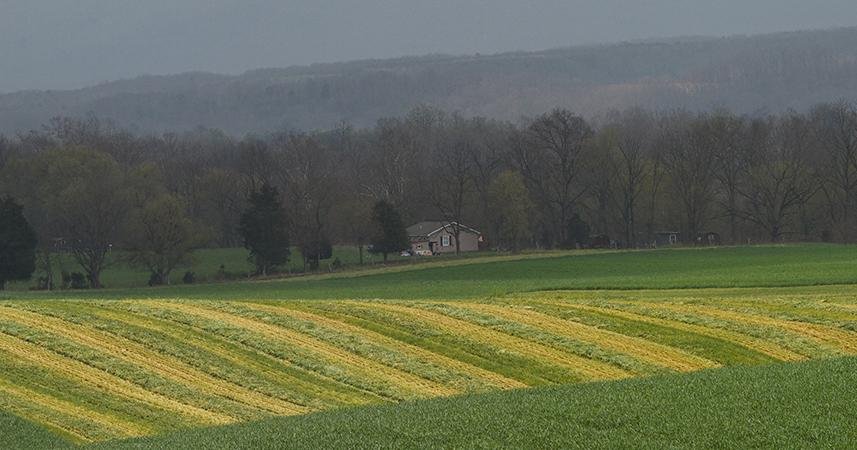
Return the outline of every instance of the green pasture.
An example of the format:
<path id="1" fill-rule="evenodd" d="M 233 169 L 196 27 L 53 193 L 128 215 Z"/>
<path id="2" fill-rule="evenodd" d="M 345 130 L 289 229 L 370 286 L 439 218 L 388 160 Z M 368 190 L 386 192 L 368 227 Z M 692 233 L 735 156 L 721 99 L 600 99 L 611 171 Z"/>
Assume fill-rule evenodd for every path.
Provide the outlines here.
<path id="1" fill-rule="evenodd" d="M 109 289 L 96 292 L 0 293 L 0 298 L 132 298 L 241 299 L 363 299 L 374 298 L 397 299 L 456 299 L 506 295 L 510 293 L 562 289 L 592 290 L 607 289 L 685 289 L 743 287 L 786 287 L 857 283 L 857 247 L 830 245 L 796 245 L 792 246 L 775 246 L 653 250 L 622 252 L 570 252 L 501 256 L 473 255 L 466 259 L 445 258 L 359 271 L 346 271 L 340 274 L 298 277 L 260 282 L 241 282 L 222 284 L 178 285 L 148 289 Z M 216 258 L 208 266 L 217 268 Z"/>
<path id="2" fill-rule="evenodd" d="M 405 403 L 397 406 L 364 407 L 209 429 L 199 429 L 165 436 L 107 443 L 94 448 L 116 449 L 208 448 L 212 449 L 349 448 L 639 448 L 738 448 L 851 448 L 857 440 L 857 415 L 852 412 L 857 398 L 857 358 L 846 358 L 805 363 L 712 370 L 686 375 L 543 388 Z"/>
<path id="3" fill-rule="evenodd" d="M 193 254 L 190 264 L 175 269 L 171 276 L 172 284 L 182 284 L 182 278 L 187 271 L 193 272 L 198 283 L 213 282 L 217 280 L 221 264 L 231 281 L 248 279 L 254 270 L 247 250 L 242 248 L 197 249 Z M 108 266 L 104 271 L 102 280 L 107 288 L 125 288 L 146 287 L 150 274 L 143 268 L 128 264 L 120 250 L 108 256 Z M 359 266 L 360 257 L 358 249 L 353 246 L 335 246 L 332 258 L 321 262 L 319 272 L 329 272 L 333 263 L 337 258 L 344 266 Z M 60 282 L 62 272 L 81 272 L 80 268 L 70 254 L 56 255 L 53 270 L 56 283 Z M 285 274 L 303 272 L 303 266 L 301 254 L 297 248 L 293 248 L 289 264 L 284 270 Z M 36 285 L 35 280 L 9 283 L 8 289 L 14 291 L 25 291 Z M 368 267 L 382 263 L 384 259 L 379 255 L 373 255 L 364 250 L 364 265 Z M 389 255 L 389 262 L 408 261 L 409 260 L 398 255 Z M 41 277 L 45 274 L 37 271 L 35 278 Z"/>

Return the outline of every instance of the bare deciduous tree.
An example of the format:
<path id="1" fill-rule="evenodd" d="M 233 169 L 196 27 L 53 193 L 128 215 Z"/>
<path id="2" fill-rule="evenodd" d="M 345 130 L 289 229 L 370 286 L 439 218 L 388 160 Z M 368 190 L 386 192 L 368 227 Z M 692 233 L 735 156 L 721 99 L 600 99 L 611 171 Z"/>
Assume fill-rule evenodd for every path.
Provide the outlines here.
<path id="1" fill-rule="evenodd" d="M 436 210 L 441 214 L 446 228 L 454 236 L 456 251 L 456 255 L 460 253 L 460 237 L 467 205 L 474 190 L 474 155 L 477 150 L 473 137 L 467 134 L 462 119 L 456 118 L 444 134 L 444 138 L 438 141 L 439 145 L 431 155 L 431 161 L 428 165 L 429 169 L 425 174 L 427 179 L 424 185 L 430 190 L 427 194 Z"/>
<path id="2" fill-rule="evenodd" d="M 625 243 L 629 246 L 635 246 L 637 239 L 636 221 L 637 217 L 637 206 L 643 193 L 649 170 L 647 162 L 647 151 L 651 144 L 651 130 L 654 125 L 648 115 L 642 111 L 634 110 L 615 119 L 613 124 L 605 130 L 609 140 L 608 147 L 611 179 L 616 187 L 616 200 L 623 227 Z"/>
<path id="3" fill-rule="evenodd" d="M 550 234 L 551 245 L 562 245 L 567 243 L 569 239 L 568 227 L 576 203 L 587 191 L 587 187 L 579 182 L 584 169 L 585 152 L 587 144 L 594 134 L 589 125 L 581 118 L 566 110 L 559 109 L 539 117 L 530 124 L 525 133 L 525 138 L 516 145 L 513 151 L 515 162 L 547 219 L 546 227 Z"/>
<path id="4" fill-rule="evenodd" d="M 744 168 L 741 166 L 745 161 L 744 155 L 747 151 L 747 147 L 753 145 L 752 138 L 745 126 L 744 121 L 727 112 L 718 112 L 709 118 L 701 130 L 703 143 L 715 158 L 714 175 L 717 180 L 720 194 L 717 198 L 723 212 L 728 217 L 729 227 L 729 242 L 734 243 L 739 241 L 738 231 L 739 207 L 739 185 Z"/>
<path id="5" fill-rule="evenodd" d="M 329 243 L 327 232 L 329 214 L 334 205 L 336 197 L 336 157 L 332 154 L 333 150 L 322 144 L 315 137 L 308 135 L 289 134 L 280 137 L 274 142 L 278 150 L 279 165 L 276 174 L 280 185 L 284 187 L 286 208 L 289 214 L 291 228 L 290 233 L 295 243 L 301 247 L 304 260 L 304 271 L 309 266 L 315 266 L 322 257 L 323 250 Z"/>
<path id="6" fill-rule="evenodd" d="M 840 103 L 817 108 L 812 115 L 815 126 L 815 139 L 822 148 L 824 156 L 824 178 L 823 191 L 828 201 L 830 218 L 844 242 L 851 242 L 853 236 L 850 231 L 855 221 L 854 207 L 857 200 L 857 111 L 851 104 Z"/>
<path id="7" fill-rule="evenodd" d="M 676 114 L 663 129 L 664 163 L 669 173 L 673 188 L 672 194 L 680 202 L 684 225 L 684 231 L 689 238 L 695 240 L 711 216 L 711 206 L 714 200 L 714 156 L 704 144 L 704 131 L 701 127 L 702 118 L 689 118 Z"/>
<path id="8" fill-rule="evenodd" d="M 811 131 L 806 120 L 799 116 L 794 115 L 776 123 L 767 124 L 767 139 L 757 142 L 746 155 L 743 182 L 738 191 L 745 201 L 741 215 L 764 230 L 772 242 L 778 242 L 788 232 L 789 220 L 798 214 L 802 205 L 817 191 L 819 185 L 808 161 Z"/>

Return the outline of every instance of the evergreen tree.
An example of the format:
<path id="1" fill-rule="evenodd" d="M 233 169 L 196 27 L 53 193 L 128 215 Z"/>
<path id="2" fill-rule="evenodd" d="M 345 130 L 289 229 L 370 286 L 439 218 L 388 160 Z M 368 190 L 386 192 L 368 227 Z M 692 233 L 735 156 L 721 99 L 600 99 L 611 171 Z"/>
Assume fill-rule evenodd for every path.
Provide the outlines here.
<path id="1" fill-rule="evenodd" d="M 27 221 L 23 214 L 23 207 L 10 197 L 0 199 L 0 290 L 4 289 L 8 281 L 29 279 L 35 270 L 35 251 L 38 240 L 34 230 Z"/>
<path id="2" fill-rule="evenodd" d="M 392 204 L 386 201 L 382 200 L 376 203 L 373 209 L 372 219 L 376 227 L 376 229 L 372 239 L 370 252 L 374 254 L 382 254 L 385 262 L 388 260 L 388 254 L 400 252 L 409 248 L 410 244 L 404 224 L 399 213 Z"/>
<path id="3" fill-rule="evenodd" d="M 244 239 L 245 248 L 249 250 L 255 264 L 257 274 L 266 275 L 278 266 L 287 263 L 290 255 L 289 238 L 285 211 L 282 205 L 277 189 L 266 184 L 257 192 L 252 193 L 249 199 L 249 206 L 242 216 L 240 222 L 240 231 Z"/>

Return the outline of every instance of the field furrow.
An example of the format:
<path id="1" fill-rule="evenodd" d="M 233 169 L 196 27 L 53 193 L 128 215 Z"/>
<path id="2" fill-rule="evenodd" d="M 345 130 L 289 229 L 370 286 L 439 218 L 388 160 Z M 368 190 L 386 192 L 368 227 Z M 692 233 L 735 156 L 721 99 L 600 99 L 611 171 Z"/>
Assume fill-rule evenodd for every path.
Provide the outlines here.
<path id="1" fill-rule="evenodd" d="M 464 375 L 470 378 L 494 387 L 504 389 L 519 388 L 527 386 L 518 381 L 484 369 L 402 341 L 397 340 L 371 330 L 352 325 L 340 320 L 331 319 L 323 315 L 301 310 L 293 304 L 272 306 L 272 305 L 253 304 L 245 306 L 272 313 L 287 315 L 310 323 L 319 324 L 328 328 L 343 331 L 371 341 L 387 348 L 394 349 L 409 356 Z"/>
<path id="2" fill-rule="evenodd" d="M 558 366 L 546 364 L 529 356 L 510 352 L 495 343 L 476 340 L 451 330 L 442 329 L 413 317 L 391 314 L 385 311 L 364 307 L 354 302 L 312 303 L 312 311 L 352 324 L 445 356 L 450 357 L 498 374 L 529 386 L 562 383 L 571 383 L 581 381 L 573 373 Z"/>
<path id="3" fill-rule="evenodd" d="M 522 339 L 529 342 L 534 342 L 559 351 L 618 368 L 627 372 L 633 376 L 649 375 L 668 371 L 668 370 L 622 353 L 616 352 L 587 341 L 548 331 L 530 324 L 504 318 L 498 315 L 480 311 L 457 304 L 441 303 L 430 303 L 421 306 L 425 309 L 508 335 Z"/>
<path id="4" fill-rule="evenodd" d="M 837 356 L 843 354 L 837 348 L 778 327 L 764 326 L 754 323 L 706 314 L 699 311 L 685 308 L 681 305 L 670 302 L 661 302 L 657 303 L 620 301 L 600 305 L 648 316 L 700 326 L 712 329 L 738 333 L 773 343 L 808 358 Z"/>
<path id="5" fill-rule="evenodd" d="M 471 303 L 463 306 L 473 310 L 496 315 L 505 319 L 533 326 L 560 335 L 592 343 L 598 346 L 645 361 L 649 363 L 680 372 L 686 372 L 721 366 L 719 364 L 692 354 L 686 351 L 638 338 L 600 329 L 595 327 L 572 321 L 557 318 L 528 309 L 518 307 Z"/>
<path id="6" fill-rule="evenodd" d="M 217 395 L 243 404 L 253 408 L 258 408 L 279 415 L 293 415 L 307 412 L 305 408 L 260 394 L 211 376 L 192 367 L 177 359 L 166 357 L 143 346 L 115 335 L 103 333 L 67 321 L 44 315 L 21 310 L 12 310 L 8 308 L 0 308 L 0 318 L 5 318 L 32 328 L 60 334 L 89 347 L 124 360 L 202 393 Z"/>
<path id="7" fill-rule="evenodd" d="M 747 335 L 731 331 L 706 327 L 674 320 L 665 319 L 624 311 L 619 309 L 564 302 L 559 304 L 572 308 L 614 316 L 629 320 L 653 324 L 723 340 L 727 342 L 731 342 L 782 361 L 805 361 L 806 357 L 774 343 Z M 550 304 L 557 304 L 555 301 Z"/>
<path id="8" fill-rule="evenodd" d="M 845 354 L 857 354 L 857 333 L 844 330 L 829 326 L 793 320 L 784 320 L 741 311 L 732 311 L 710 306 L 676 305 L 663 305 L 662 308 L 678 311 L 686 311 L 747 324 L 784 330 L 813 340 L 821 344 L 839 349 Z"/>
<path id="9" fill-rule="evenodd" d="M 159 302 L 155 305 L 168 309 L 172 309 L 227 323 L 276 339 L 312 352 L 331 362 L 340 364 L 349 369 L 357 372 L 358 376 L 377 379 L 395 387 L 402 399 L 450 395 L 457 393 L 454 389 L 356 355 L 305 334 L 296 332 L 260 321 L 200 306 L 182 303 Z"/>
<path id="10" fill-rule="evenodd" d="M 297 398 L 294 402 L 317 408 L 364 404 L 379 401 L 379 396 L 298 365 L 294 360 L 285 358 L 281 354 L 258 346 L 259 342 L 254 340 L 252 334 L 236 336 L 215 323 L 195 316 L 152 307 L 143 302 L 109 303 L 98 309 L 98 313 L 119 321 L 168 334 L 181 342 L 190 343 L 190 352 L 196 346 L 230 361 L 243 370 L 252 370 L 252 376 L 260 376 L 282 387 Z"/>
<path id="11" fill-rule="evenodd" d="M 293 374 L 294 368 L 266 355 L 239 348 L 235 345 L 211 335 L 198 334 L 193 330 L 181 327 L 142 316 L 100 309 L 91 311 L 98 319 L 108 320 L 136 335 L 137 330 L 144 330 L 169 345 L 161 348 L 188 363 L 202 370 L 207 370 L 235 384 L 250 386 L 255 390 L 298 406 L 305 412 L 332 406 L 350 404 L 346 401 L 334 401 L 328 391 L 321 390 L 318 383 L 308 382 Z M 314 394 L 308 395 L 303 391 L 309 391 Z"/>
<path id="12" fill-rule="evenodd" d="M 233 417 L 210 411 L 174 400 L 161 394 L 155 393 L 133 383 L 104 371 L 48 350 L 19 338 L 7 334 L 4 332 L 0 334 L 0 350 L 24 361 L 28 361 L 51 370 L 62 376 L 69 377 L 94 386 L 108 393 L 123 397 L 132 402 L 140 402 L 176 415 L 190 424 L 207 425 L 224 424 L 236 421 Z"/>
<path id="13" fill-rule="evenodd" d="M 131 401 L 126 397 L 105 390 L 97 385 L 78 378 L 70 377 L 49 368 L 0 351 L 0 371 L 4 380 L 17 387 L 24 388 L 75 406 L 96 415 L 110 417 L 118 423 L 133 424 L 138 430 L 147 430 L 148 434 L 175 431 L 195 424 L 184 419 L 180 416 L 153 405 L 137 401 Z M 18 403 L 19 409 L 38 412 L 43 417 L 53 421 L 68 422 L 91 436 L 115 432 L 110 428 L 106 428 L 95 422 L 84 420 L 81 415 L 71 416 L 55 409 L 46 409 L 33 403 L 25 404 Z"/>
<path id="14" fill-rule="evenodd" d="M 72 435 L 78 440 L 85 442 L 91 442 L 106 439 L 149 435 L 155 430 L 144 425 L 124 420 L 113 416 L 88 409 L 67 401 L 29 389 L 11 381 L 0 378 L 0 391 L 4 398 L 0 402 L 7 402 L 11 410 L 26 416 L 37 416 L 38 420 L 60 429 Z M 83 426 L 75 426 L 75 422 L 83 422 Z"/>
<path id="15" fill-rule="evenodd" d="M 561 366 L 580 375 L 583 379 L 592 380 L 619 379 L 631 376 L 628 372 L 618 367 L 565 352 L 531 341 L 497 331 L 439 313 L 421 308 L 417 305 L 407 306 L 397 304 L 376 302 L 374 303 L 361 303 L 365 307 L 374 308 L 417 318 L 438 327 L 482 341 L 493 342 L 512 352 L 536 357 L 547 363 Z"/>
<path id="16" fill-rule="evenodd" d="M 746 311 L 765 316 L 817 323 L 857 324 L 857 311 L 850 311 L 846 308 L 850 305 L 828 297 L 806 296 L 797 297 L 787 296 L 779 296 L 774 300 L 765 301 L 729 298 L 694 299 L 690 301 L 671 301 L 670 304 L 676 303 L 680 304 L 705 305 L 734 310 Z"/>
<path id="17" fill-rule="evenodd" d="M 296 368 L 305 380 L 310 381 L 314 380 L 341 394 L 348 393 L 353 400 L 352 404 L 364 404 L 382 402 L 393 402 L 401 399 L 401 394 L 394 386 L 380 382 L 378 378 L 365 377 L 360 373 L 355 373 L 354 368 L 330 359 L 304 346 L 294 345 L 276 333 L 267 333 L 235 323 L 216 319 L 208 315 L 182 311 L 155 305 L 147 304 L 145 310 L 160 317 L 168 317 L 180 326 L 192 327 L 202 332 L 209 333 L 232 344 L 241 345 L 280 362 L 287 367 Z"/>
<path id="18" fill-rule="evenodd" d="M 328 327 L 318 322 L 305 320 L 277 311 L 272 311 L 258 308 L 246 303 L 239 304 L 219 305 L 216 309 L 246 318 L 263 322 L 311 337 L 354 355 L 455 390 L 456 393 L 471 392 L 475 390 L 484 390 L 484 384 L 467 377 L 444 366 L 437 365 L 425 359 L 415 358 L 402 350 L 397 342 L 392 341 L 382 345 L 377 342 L 367 338 L 360 333 L 353 333 L 343 329 Z"/>

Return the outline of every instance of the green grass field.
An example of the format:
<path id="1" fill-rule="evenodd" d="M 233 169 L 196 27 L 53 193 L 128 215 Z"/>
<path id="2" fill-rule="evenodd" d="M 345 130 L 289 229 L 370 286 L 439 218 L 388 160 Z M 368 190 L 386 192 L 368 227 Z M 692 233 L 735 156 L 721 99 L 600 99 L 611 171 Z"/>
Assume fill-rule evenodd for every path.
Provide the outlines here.
<path id="1" fill-rule="evenodd" d="M 109 289 L 97 292 L 33 293 L 0 293 L 0 298 L 98 298 L 109 299 L 136 298 L 237 299 L 449 299 L 499 296 L 519 292 L 562 289 L 658 289 L 740 287 L 779 287 L 845 284 L 857 284 L 857 247 L 828 245 L 798 245 L 700 249 L 686 249 L 628 252 L 594 252 L 590 251 L 462 258 L 420 259 L 411 264 L 337 274 L 300 277 L 262 282 L 170 286 L 150 289 Z"/>
<path id="2" fill-rule="evenodd" d="M 248 448 L 259 449 L 294 448 L 533 448 L 851 448 L 857 440 L 857 415 L 852 413 L 857 396 L 857 359 L 851 358 L 752 368 L 730 368 L 687 375 L 543 388 L 407 403 L 396 406 L 356 408 L 305 416 L 270 419 L 262 422 L 183 432 L 161 437 L 138 439 L 98 445 L 97 449 L 198 448 Z"/>
<path id="3" fill-rule="evenodd" d="M 221 249 L 201 249 L 194 252 L 191 264 L 176 269 L 171 276 L 173 284 L 181 284 L 184 273 L 189 270 L 194 273 L 198 282 L 214 282 L 221 265 L 235 279 L 247 278 L 253 272 L 254 268 L 249 259 L 248 250 L 241 248 L 223 248 Z M 146 286 L 150 275 L 145 269 L 129 265 L 123 258 L 122 253 L 110 255 L 108 268 L 104 271 L 102 280 L 108 288 L 133 288 Z M 359 265 L 359 253 L 356 247 L 348 246 L 335 246 L 332 258 L 321 262 L 320 271 L 329 271 L 329 266 L 336 259 L 346 266 Z M 57 256 L 54 265 L 54 278 L 60 281 L 63 270 L 70 273 L 81 270 L 70 255 Z M 287 269 L 298 273 L 303 270 L 302 260 L 298 248 L 293 248 L 291 258 Z M 8 289 L 15 291 L 26 291 L 36 284 L 32 281 L 10 283 Z M 382 257 L 364 251 L 364 264 L 370 266 L 382 263 Z M 409 262 L 407 258 L 403 258 L 397 255 L 389 255 L 390 262 Z"/>
<path id="4" fill-rule="evenodd" d="M 52 433 L 49 429 L 6 412 L 0 412 L 0 444 L 5 448 L 19 448 L 23 449 L 46 448 L 59 448 L 70 447 L 70 444 L 57 433 Z"/>
<path id="5" fill-rule="evenodd" d="M 0 307 L 0 413 L 0 447 L 53 447 L 56 443 L 130 445 L 138 448 L 326 446 L 331 447 L 450 446 L 454 447 L 539 446 L 685 446 L 776 446 L 782 443 L 835 444 L 853 437 L 854 418 L 843 418 L 852 395 L 835 395 L 852 380 L 857 352 L 857 247 L 807 245 L 636 252 L 582 252 L 476 257 L 281 280 L 142 289 L 60 292 L 5 292 Z M 849 429 L 826 439 L 837 428 Z"/>

